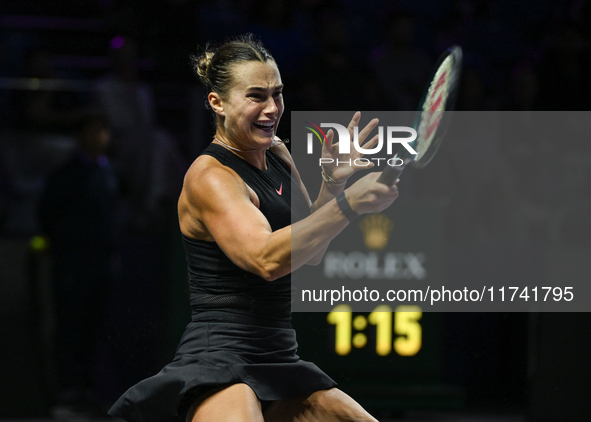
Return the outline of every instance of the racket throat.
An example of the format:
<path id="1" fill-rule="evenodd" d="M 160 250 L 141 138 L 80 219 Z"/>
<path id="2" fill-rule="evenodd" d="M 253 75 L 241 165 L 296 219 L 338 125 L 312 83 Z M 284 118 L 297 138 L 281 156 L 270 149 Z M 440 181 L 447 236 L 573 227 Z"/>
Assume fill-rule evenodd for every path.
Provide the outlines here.
<path id="1" fill-rule="evenodd" d="M 377 181 L 383 183 L 387 185 L 392 186 L 400 176 L 407 165 L 413 161 L 412 158 L 408 158 L 404 159 L 399 157 L 396 155 L 388 160 L 386 168 L 382 172 L 380 176 Z"/>

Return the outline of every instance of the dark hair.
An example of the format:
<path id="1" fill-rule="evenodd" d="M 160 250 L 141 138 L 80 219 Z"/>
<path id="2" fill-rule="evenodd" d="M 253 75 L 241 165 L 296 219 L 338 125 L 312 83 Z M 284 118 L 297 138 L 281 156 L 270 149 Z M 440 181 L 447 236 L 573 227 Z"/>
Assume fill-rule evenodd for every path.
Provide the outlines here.
<path id="1" fill-rule="evenodd" d="M 230 40 L 226 42 L 217 48 L 206 46 L 205 50 L 201 55 L 190 57 L 194 72 L 206 88 L 208 92 L 215 92 L 224 98 L 232 84 L 232 75 L 231 71 L 234 64 L 247 61 L 251 61 L 266 62 L 270 60 L 274 61 L 273 57 L 264 47 L 260 41 L 254 38 L 253 34 L 246 34 Z"/>

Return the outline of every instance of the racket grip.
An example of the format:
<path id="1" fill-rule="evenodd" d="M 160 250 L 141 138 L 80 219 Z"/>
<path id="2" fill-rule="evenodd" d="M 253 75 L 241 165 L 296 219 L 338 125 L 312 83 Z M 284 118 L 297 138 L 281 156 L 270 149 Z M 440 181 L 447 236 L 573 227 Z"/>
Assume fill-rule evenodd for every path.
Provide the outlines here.
<path id="1" fill-rule="evenodd" d="M 403 166 L 387 166 L 382 172 L 377 181 L 381 183 L 385 184 L 389 186 L 392 186 L 402 173 L 404 168 Z"/>

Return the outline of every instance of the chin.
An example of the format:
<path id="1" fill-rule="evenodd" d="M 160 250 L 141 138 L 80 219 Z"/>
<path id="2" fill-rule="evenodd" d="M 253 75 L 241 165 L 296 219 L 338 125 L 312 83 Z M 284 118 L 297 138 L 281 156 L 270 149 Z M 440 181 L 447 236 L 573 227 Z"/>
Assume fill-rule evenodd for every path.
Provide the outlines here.
<path id="1" fill-rule="evenodd" d="M 267 135 L 259 135 L 255 137 L 256 140 L 262 144 L 268 144 L 265 146 L 270 147 L 274 143 L 275 135 L 274 131 Z"/>

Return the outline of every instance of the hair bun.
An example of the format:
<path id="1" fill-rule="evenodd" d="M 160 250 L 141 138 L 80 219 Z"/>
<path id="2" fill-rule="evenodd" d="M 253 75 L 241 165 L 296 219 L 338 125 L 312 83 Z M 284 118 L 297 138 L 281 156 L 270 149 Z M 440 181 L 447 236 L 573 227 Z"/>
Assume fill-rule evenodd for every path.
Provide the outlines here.
<path id="1" fill-rule="evenodd" d="M 208 71 L 211 65 L 212 60 L 216 52 L 210 51 L 205 51 L 201 56 L 193 58 L 193 62 L 195 70 L 198 76 L 207 87 L 210 83 L 208 75 Z"/>
<path id="2" fill-rule="evenodd" d="M 260 41 L 256 40 L 252 34 L 247 34 L 228 41 L 224 44 L 220 46 L 214 46 L 207 44 L 199 54 L 194 56 L 190 56 L 190 61 L 193 71 L 198 79 L 204 86 L 207 91 L 208 96 L 212 91 L 225 98 L 228 94 L 233 85 L 234 81 L 233 77 L 239 75 L 233 75 L 233 70 L 235 66 L 243 62 L 249 62 L 254 61 L 264 63 L 273 59 L 269 52 L 265 49 Z"/>

